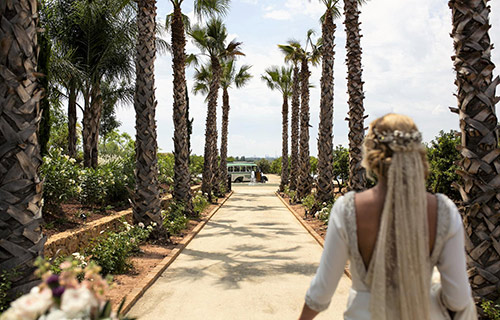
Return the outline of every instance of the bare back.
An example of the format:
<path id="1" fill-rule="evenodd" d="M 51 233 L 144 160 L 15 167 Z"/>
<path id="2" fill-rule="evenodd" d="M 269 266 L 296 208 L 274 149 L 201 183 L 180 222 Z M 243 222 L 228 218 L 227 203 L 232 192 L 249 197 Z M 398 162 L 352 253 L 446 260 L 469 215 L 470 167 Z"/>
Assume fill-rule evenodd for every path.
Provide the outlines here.
<path id="1" fill-rule="evenodd" d="M 385 193 L 381 192 L 376 188 L 372 188 L 365 191 L 355 194 L 355 207 L 357 230 L 358 247 L 365 266 L 367 269 L 375 246 L 385 199 Z M 431 254 L 435 242 L 437 226 L 437 198 L 434 194 L 427 193 L 427 208 L 429 232 L 429 246 L 430 250 L 429 255 Z"/>

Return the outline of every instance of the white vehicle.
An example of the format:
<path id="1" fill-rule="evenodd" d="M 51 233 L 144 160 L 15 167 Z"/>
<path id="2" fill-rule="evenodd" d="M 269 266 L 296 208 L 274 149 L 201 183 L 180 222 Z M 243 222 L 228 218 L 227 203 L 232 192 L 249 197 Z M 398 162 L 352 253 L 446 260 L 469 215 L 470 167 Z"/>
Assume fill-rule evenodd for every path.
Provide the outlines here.
<path id="1" fill-rule="evenodd" d="M 228 173 L 231 177 L 231 182 L 250 182 L 252 175 L 252 170 L 254 172 L 257 182 L 266 182 L 267 178 L 261 173 L 257 165 L 253 163 L 235 162 L 233 163 L 228 163 L 227 165 L 228 169 Z"/>

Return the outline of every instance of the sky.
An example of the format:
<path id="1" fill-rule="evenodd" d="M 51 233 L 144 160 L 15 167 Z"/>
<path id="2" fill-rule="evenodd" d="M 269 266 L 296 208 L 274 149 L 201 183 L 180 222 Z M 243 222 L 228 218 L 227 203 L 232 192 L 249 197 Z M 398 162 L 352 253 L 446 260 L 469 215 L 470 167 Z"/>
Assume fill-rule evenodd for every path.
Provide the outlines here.
<path id="1" fill-rule="evenodd" d="M 423 134 L 423 140 L 429 142 L 442 130 L 459 129 L 458 115 L 451 113 L 448 107 L 456 105 L 453 64 L 451 58 L 453 54 L 453 42 L 451 38 L 451 11 L 444 0 L 369 0 L 360 8 L 362 58 L 365 99 L 366 127 L 374 119 L 390 112 L 402 113 L 412 117 Z M 232 0 L 230 13 L 224 18 L 228 31 L 228 40 L 234 39 L 243 42 L 243 51 L 246 55 L 238 59 L 238 65 L 250 64 L 253 77 L 246 87 L 229 91 L 230 101 L 228 152 L 229 156 L 264 157 L 277 157 L 281 155 L 281 114 L 282 98 L 279 92 L 268 89 L 260 76 L 272 65 L 280 66 L 285 63 L 277 45 L 284 44 L 290 39 L 297 39 L 304 44 L 307 30 L 314 29 L 317 37 L 321 35 L 320 16 L 325 12 L 323 2 L 315 0 Z M 173 152 L 172 87 L 172 59 L 169 53 L 157 57 L 155 69 L 157 107 L 156 114 L 159 152 Z M 336 19 L 334 83 L 334 145 L 348 146 L 347 101 L 344 17 Z M 193 133 L 191 137 L 192 153 L 203 155 L 206 112 L 205 96 L 190 93 L 190 114 L 194 119 Z M 310 140 L 310 154 L 317 156 L 321 67 L 311 67 L 312 74 L 310 81 L 314 86 L 310 92 L 310 113 L 311 117 Z M 488 2 L 491 7 L 490 22 L 492 26 L 489 33 L 493 44 L 500 46 L 500 0 Z M 132 106 L 123 106 L 118 111 L 118 118 L 122 123 L 121 130 L 135 137 L 135 114 Z M 158 0 L 158 22 L 163 24 L 167 15 L 173 10 L 169 0 Z M 493 76 L 499 75 L 500 51 L 493 49 L 492 60 L 497 66 Z M 192 1 L 185 0 L 182 9 L 194 21 Z M 193 69 L 187 69 L 187 83 L 190 90 L 193 86 Z M 187 53 L 200 53 L 188 38 L 186 49 Z M 217 111 L 220 142 L 221 107 Z M 165 39 L 170 41 L 170 37 L 166 34 Z"/>

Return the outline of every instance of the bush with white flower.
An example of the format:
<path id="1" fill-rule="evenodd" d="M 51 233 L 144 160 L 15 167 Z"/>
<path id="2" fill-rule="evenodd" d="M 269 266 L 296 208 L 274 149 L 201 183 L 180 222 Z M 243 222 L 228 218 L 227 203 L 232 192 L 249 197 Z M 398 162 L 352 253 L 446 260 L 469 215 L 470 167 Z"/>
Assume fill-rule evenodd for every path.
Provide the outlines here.
<path id="1" fill-rule="evenodd" d="M 328 203 L 323 202 L 321 205 L 321 209 L 315 213 L 315 217 L 320 220 L 324 222 L 326 224 L 328 224 L 329 217 L 333 206 L 334 202 Z"/>
<path id="2" fill-rule="evenodd" d="M 58 148 L 52 148 L 49 152 L 43 159 L 43 162 L 40 171 L 41 175 L 44 180 L 44 198 L 47 203 L 52 204 L 58 204 L 72 198 L 76 197 L 78 193 L 77 190 L 78 185 L 79 169 L 77 165 L 75 165 L 75 160 L 62 153 L 62 149 Z"/>
<path id="3" fill-rule="evenodd" d="M 39 286 L 35 287 L 27 294 L 12 302 L 10 308 L 0 315 L 0 320 L 56 320 L 74 319 L 89 320 L 108 319 L 112 320 L 129 319 L 120 315 L 121 305 L 117 313 L 113 312 L 109 301 L 105 300 L 104 295 L 109 283 L 99 275 L 100 267 L 92 263 L 83 268 L 77 267 L 69 261 L 65 261 L 58 266 L 62 272 L 58 275 L 53 273 L 50 264 L 41 258 L 37 263 L 38 268 L 37 273 L 42 278 L 42 282 Z M 84 274 L 83 280 L 78 281 L 77 274 Z"/>
<path id="4" fill-rule="evenodd" d="M 86 257 L 98 264 L 102 269 L 102 274 L 116 274 L 123 273 L 129 270 L 131 266 L 128 259 L 132 254 L 139 251 L 139 245 L 147 239 L 156 226 L 156 223 L 145 227 L 144 224 L 133 226 L 124 221 L 121 230 L 117 232 L 108 231 L 103 233 L 97 238 L 93 240 L 91 244 L 87 249 L 85 253 Z"/>

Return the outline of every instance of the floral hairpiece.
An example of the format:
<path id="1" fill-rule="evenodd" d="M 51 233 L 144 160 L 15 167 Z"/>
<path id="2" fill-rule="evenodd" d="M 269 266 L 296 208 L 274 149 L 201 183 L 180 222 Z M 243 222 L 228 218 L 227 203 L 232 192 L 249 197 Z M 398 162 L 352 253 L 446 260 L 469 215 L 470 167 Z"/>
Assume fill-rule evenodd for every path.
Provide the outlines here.
<path id="1" fill-rule="evenodd" d="M 415 144 L 420 144 L 422 140 L 422 133 L 416 130 L 408 132 L 404 132 L 399 130 L 378 132 L 377 130 L 374 130 L 375 139 L 380 143 L 387 144 L 391 150 L 396 151 L 412 151 Z"/>

